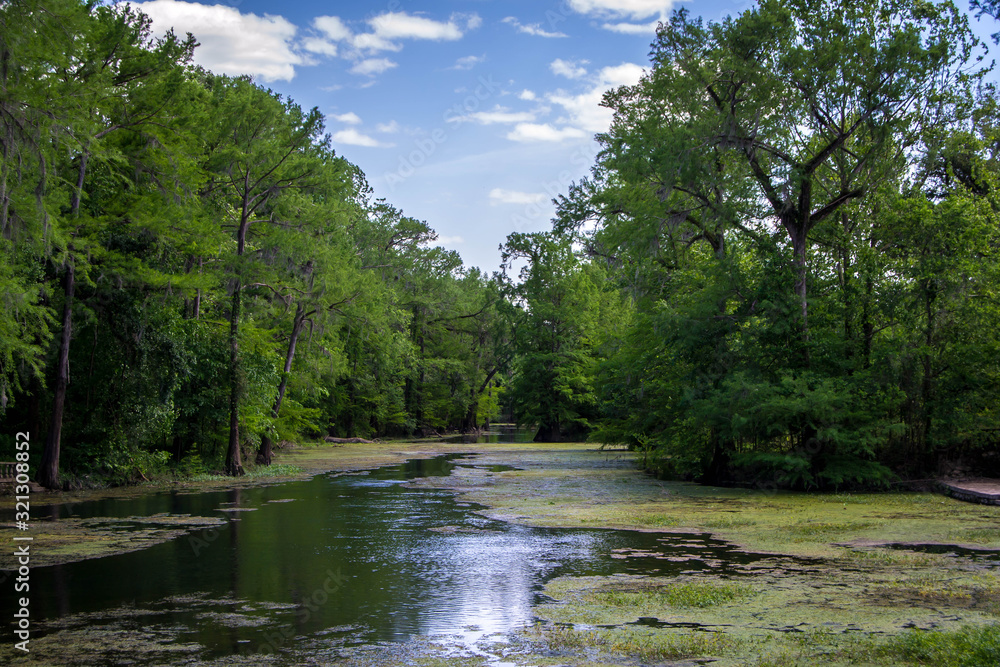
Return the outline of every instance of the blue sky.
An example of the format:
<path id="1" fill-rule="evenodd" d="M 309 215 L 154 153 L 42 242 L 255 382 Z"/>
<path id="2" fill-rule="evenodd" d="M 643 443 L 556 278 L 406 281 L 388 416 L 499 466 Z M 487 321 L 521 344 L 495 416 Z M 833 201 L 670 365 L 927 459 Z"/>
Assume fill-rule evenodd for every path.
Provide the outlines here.
<path id="1" fill-rule="evenodd" d="M 666 0 L 564 0 L 556 2 L 509 0 L 386 0 L 354 3 L 235 0 L 222 4 L 155 0 L 134 4 L 152 17 L 154 31 L 192 32 L 201 43 L 194 60 L 219 74 L 252 74 L 259 83 L 323 112 L 336 151 L 363 169 L 376 193 L 408 215 L 425 221 L 439 233 L 439 244 L 460 252 L 466 264 L 492 271 L 500 265 L 498 247 L 510 232 L 547 230 L 553 210 L 551 199 L 587 173 L 597 151 L 592 135 L 607 129 L 610 114 L 598 105 L 605 89 L 636 82 L 647 62 L 656 23 L 682 4 Z M 743 11 L 753 3 L 741 0 L 713 0 L 682 3 L 694 14 L 712 20 Z M 976 30 L 985 34 L 994 30 L 990 21 Z"/>

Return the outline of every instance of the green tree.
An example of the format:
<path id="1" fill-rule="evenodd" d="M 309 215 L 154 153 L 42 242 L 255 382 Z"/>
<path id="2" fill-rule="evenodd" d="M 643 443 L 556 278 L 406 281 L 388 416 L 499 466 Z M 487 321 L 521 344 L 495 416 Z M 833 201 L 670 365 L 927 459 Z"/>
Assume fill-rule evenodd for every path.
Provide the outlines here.
<path id="1" fill-rule="evenodd" d="M 509 235 L 502 251 L 504 271 L 510 271 L 521 264 L 517 282 L 508 279 L 506 290 L 511 303 L 512 337 L 515 354 L 514 375 L 509 389 L 518 422 L 538 425 L 535 441 L 549 442 L 584 436 L 588 433 L 597 414 L 596 396 L 594 392 L 594 371 L 603 337 L 614 330 L 608 322 L 621 322 L 620 304 L 615 298 L 607 299 L 605 275 L 599 264 L 581 262 L 574 253 L 571 241 L 564 236 L 546 233 Z"/>
<path id="2" fill-rule="evenodd" d="M 206 169 L 210 175 L 203 193 L 207 203 L 215 211 L 220 225 L 233 230 L 232 292 L 229 319 L 229 434 L 225 471 L 234 476 L 243 474 L 240 434 L 240 326 L 245 288 L 251 281 L 251 259 L 258 244 L 250 230 L 256 226 L 265 228 L 283 222 L 275 215 L 281 196 L 315 187 L 321 173 L 320 153 L 326 150 L 321 113 L 315 108 L 305 114 L 298 106 L 252 84 L 248 79 L 208 76 L 206 84 L 213 96 L 212 117 L 216 124 L 208 142 Z"/>

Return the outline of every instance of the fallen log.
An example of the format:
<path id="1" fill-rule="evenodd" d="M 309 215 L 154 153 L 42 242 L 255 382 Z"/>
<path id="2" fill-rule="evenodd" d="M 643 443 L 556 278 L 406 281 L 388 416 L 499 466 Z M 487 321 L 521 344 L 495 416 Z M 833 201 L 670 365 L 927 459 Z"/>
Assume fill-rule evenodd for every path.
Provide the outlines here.
<path id="1" fill-rule="evenodd" d="M 328 443 L 343 444 L 376 444 L 375 441 L 356 437 L 352 438 L 338 438 L 327 436 L 323 439 Z"/>

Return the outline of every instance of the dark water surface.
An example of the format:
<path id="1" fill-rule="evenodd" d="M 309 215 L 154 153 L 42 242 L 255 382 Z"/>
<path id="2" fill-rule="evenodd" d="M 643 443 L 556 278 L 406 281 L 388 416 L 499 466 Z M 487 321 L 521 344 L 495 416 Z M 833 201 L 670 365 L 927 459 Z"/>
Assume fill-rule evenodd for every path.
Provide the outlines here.
<path id="1" fill-rule="evenodd" d="M 357 474 L 324 474 L 311 480 L 264 487 L 198 494 L 168 493 L 134 499 L 108 500 L 61 506 L 59 516 L 110 517 L 144 516 L 160 512 L 229 518 L 227 525 L 205 529 L 138 552 L 31 570 L 31 613 L 48 631 L 105 624 L 109 629 L 163 632 L 164 643 L 189 643 L 201 658 L 235 654 L 283 652 L 309 645 L 360 645 L 450 632 L 470 642 L 490 633 L 510 631 L 531 623 L 531 605 L 542 600 L 541 585 L 559 575 L 670 574 L 697 571 L 736 572 L 740 566 L 765 557 L 743 553 L 706 535 L 668 535 L 615 530 L 531 528 L 488 519 L 475 513 L 479 507 L 458 501 L 450 492 L 405 487 L 407 479 L 449 474 L 456 465 L 473 465 L 459 455 L 446 455 Z"/>

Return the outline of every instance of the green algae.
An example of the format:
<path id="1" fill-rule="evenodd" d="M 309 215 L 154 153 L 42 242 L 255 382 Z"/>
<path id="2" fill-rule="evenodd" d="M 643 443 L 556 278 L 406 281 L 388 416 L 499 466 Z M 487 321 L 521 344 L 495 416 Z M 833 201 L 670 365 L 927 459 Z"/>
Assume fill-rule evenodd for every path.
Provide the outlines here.
<path id="1" fill-rule="evenodd" d="M 626 585 L 616 583 L 589 594 L 589 600 L 603 605 L 633 609 L 652 608 L 704 608 L 735 601 L 743 600 L 753 596 L 757 591 L 748 586 L 734 582 L 686 580 L 675 578 L 665 582 L 659 579 Z"/>
<path id="2" fill-rule="evenodd" d="M 937 664 L 903 656 L 893 642 L 918 628 L 952 638 L 983 631 L 997 623 L 999 581 L 996 566 L 971 556 L 892 550 L 887 545 L 957 544 L 989 549 L 1000 547 L 999 508 L 986 508 L 927 493 L 845 494 L 805 494 L 717 488 L 657 480 L 635 470 L 628 454 L 609 455 L 582 444 L 506 452 L 494 449 L 474 459 L 480 465 L 511 464 L 521 469 L 486 478 L 474 468 L 457 477 L 422 480 L 415 484 L 453 489 L 469 501 L 484 505 L 486 516 L 545 526 L 598 526 L 666 532 L 707 533 L 754 552 L 814 559 L 791 564 L 778 559 L 742 567 L 738 582 L 709 573 L 659 583 L 655 578 L 609 577 L 562 577 L 549 582 L 544 593 L 551 600 L 536 606 L 537 615 L 547 624 L 533 639 L 569 652 L 579 664 L 596 664 L 606 660 L 717 659 L 717 665 L 885 664 L 890 652 L 903 664 Z M 640 619 L 661 623 L 661 628 L 635 628 Z M 730 591 L 713 600 L 713 591 Z M 702 604 L 679 603 L 685 597 Z"/>
<path id="3" fill-rule="evenodd" d="M 226 521 L 219 518 L 159 513 L 151 516 L 70 518 L 31 523 L 31 565 L 35 567 L 66 563 L 140 550 L 183 536 L 192 531 L 225 525 Z M 0 570 L 14 570 L 17 565 L 13 550 L 0 553 Z M 0 527 L 0 540 L 7 540 L 26 533 L 16 531 L 13 526 Z"/>

